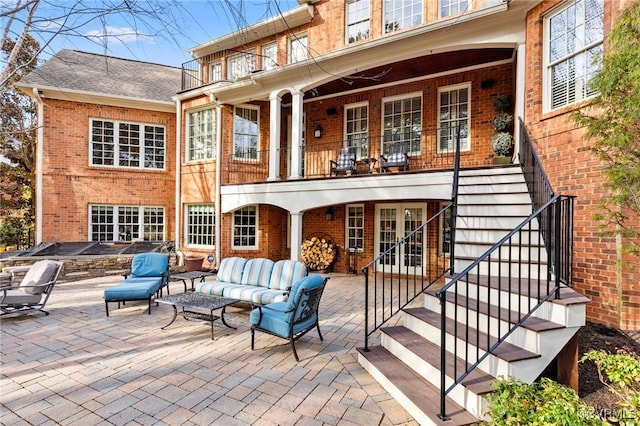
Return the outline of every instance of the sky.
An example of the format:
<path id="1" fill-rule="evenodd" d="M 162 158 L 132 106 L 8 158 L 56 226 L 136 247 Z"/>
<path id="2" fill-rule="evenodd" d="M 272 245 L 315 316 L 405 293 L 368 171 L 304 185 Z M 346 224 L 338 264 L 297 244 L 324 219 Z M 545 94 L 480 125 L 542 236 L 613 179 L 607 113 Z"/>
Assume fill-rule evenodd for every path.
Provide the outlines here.
<path id="1" fill-rule="evenodd" d="M 297 0 L 101 0 L 41 0 L 32 33 L 45 48 L 39 58 L 43 61 L 61 49 L 71 49 L 179 67 L 183 63 L 192 59 L 188 50 L 200 44 L 299 6 Z M 135 16 L 123 13 L 98 17 L 95 12 L 92 16 L 89 8 L 99 8 L 103 3 L 124 4 L 129 2 L 146 9 L 151 9 L 162 18 L 161 22 L 136 12 Z M 51 37 L 66 16 L 66 25 L 74 30 Z M 19 0 L 0 0 L 0 12 L 16 4 Z M 18 18 L 10 28 L 15 35 L 22 26 Z M 0 29 L 6 29 L 7 17 L 0 20 Z M 76 14 L 68 12 L 81 3 L 83 9 L 76 9 Z"/>

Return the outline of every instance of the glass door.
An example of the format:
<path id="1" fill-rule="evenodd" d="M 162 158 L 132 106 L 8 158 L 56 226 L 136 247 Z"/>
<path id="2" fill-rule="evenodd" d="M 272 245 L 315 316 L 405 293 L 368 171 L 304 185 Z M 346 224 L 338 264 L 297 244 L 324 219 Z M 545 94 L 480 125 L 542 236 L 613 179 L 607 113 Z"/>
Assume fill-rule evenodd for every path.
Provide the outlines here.
<path id="1" fill-rule="evenodd" d="M 426 219 L 426 205 L 417 203 L 409 204 L 383 205 L 376 205 L 376 238 L 375 245 L 376 251 L 375 256 L 377 257 L 383 254 L 406 236 L 412 236 L 403 244 L 385 254 L 379 261 L 378 266 L 390 271 L 401 273 L 421 273 L 424 262 L 424 229 L 412 234 Z"/>

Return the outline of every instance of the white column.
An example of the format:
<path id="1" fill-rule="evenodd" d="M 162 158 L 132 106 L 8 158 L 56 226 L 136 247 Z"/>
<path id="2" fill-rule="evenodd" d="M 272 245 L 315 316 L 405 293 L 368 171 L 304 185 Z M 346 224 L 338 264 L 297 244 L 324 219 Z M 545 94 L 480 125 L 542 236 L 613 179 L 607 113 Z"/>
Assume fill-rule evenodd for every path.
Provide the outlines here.
<path id="1" fill-rule="evenodd" d="M 303 212 L 290 212 L 291 223 L 290 230 L 291 228 L 290 239 L 290 248 L 291 254 L 290 258 L 293 260 L 300 260 L 302 236 L 302 224 Z"/>
<path id="2" fill-rule="evenodd" d="M 519 138 L 520 132 L 520 123 L 518 118 L 521 117 L 524 121 L 525 96 L 526 62 L 526 44 L 522 43 L 518 45 L 516 60 L 516 76 L 515 99 L 514 105 L 515 109 L 514 132 L 515 139 L 514 150 L 514 162 L 519 164 L 519 148 L 520 142 Z"/>
<path id="3" fill-rule="evenodd" d="M 280 154 L 281 122 L 281 97 L 276 92 L 270 93 L 270 130 L 269 153 L 269 170 L 268 181 L 274 181 L 279 180 Z"/>
<path id="4" fill-rule="evenodd" d="M 292 96 L 292 118 L 291 153 L 290 157 L 291 161 L 290 174 L 289 179 L 301 179 L 301 164 L 302 160 L 301 151 L 303 127 L 303 92 L 298 90 L 294 90 L 291 92 Z"/>
<path id="5" fill-rule="evenodd" d="M 35 230 L 34 241 L 36 245 L 43 242 L 43 183 L 44 146 L 44 103 L 37 88 L 33 87 L 34 96 L 37 100 L 37 121 L 36 144 L 36 164 L 35 207 Z"/>

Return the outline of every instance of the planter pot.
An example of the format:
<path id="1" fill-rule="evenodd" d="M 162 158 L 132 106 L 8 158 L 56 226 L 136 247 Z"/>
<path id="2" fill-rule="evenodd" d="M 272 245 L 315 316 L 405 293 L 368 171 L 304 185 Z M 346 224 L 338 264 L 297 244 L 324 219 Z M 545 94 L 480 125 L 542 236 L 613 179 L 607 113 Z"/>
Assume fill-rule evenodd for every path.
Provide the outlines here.
<path id="1" fill-rule="evenodd" d="M 508 156 L 497 156 L 493 158 L 492 163 L 495 164 L 510 164 L 512 159 Z"/>
<path id="2" fill-rule="evenodd" d="M 204 258 L 205 257 L 199 256 L 185 256 L 184 260 L 187 271 L 201 271 L 202 269 L 202 265 Z"/>

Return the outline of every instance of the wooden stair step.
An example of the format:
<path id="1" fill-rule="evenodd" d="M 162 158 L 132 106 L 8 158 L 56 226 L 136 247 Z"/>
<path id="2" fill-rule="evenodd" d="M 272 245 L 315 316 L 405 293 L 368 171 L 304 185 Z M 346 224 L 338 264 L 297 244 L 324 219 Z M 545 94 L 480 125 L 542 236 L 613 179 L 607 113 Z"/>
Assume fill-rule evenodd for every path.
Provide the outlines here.
<path id="1" fill-rule="evenodd" d="M 465 330 L 465 336 L 468 342 L 477 342 L 481 351 L 488 351 L 490 345 L 496 342 L 496 337 L 490 337 L 485 333 L 461 323 L 450 320 L 446 324 L 446 332 L 453 335 L 457 325 L 457 330 Z M 528 359 L 539 358 L 540 355 L 529 351 L 507 342 L 503 342 L 494 350 L 493 355 L 508 362 L 513 362 Z M 409 308 L 402 311 L 407 314 L 411 315 L 440 330 L 441 320 L 441 314 L 422 308 Z"/>
<path id="2" fill-rule="evenodd" d="M 437 416 L 440 411 L 440 390 L 407 366 L 400 360 L 382 346 L 372 346 L 367 352 L 362 348 L 357 349 L 359 353 L 373 365 L 422 412 L 435 424 L 450 426 L 477 424 L 479 420 L 449 398 L 446 398 L 446 414 L 451 419 L 444 421 Z"/>
<path id="3" fill-rule="evenodd" d="M 528 264 L 535 265 L 546 265 L 549 263 L 546 261 L 544 261 L 527 259 L 522 261 L 522 265 L 524 266 Z M 483 262 L 486 262 L 487 260 L 493 264 L 496 263 L 507 263 L 510 259 L 500 259 L 493 257 L 488 258 L 490 259 L 484 259 Z M 462 256 L 456 255 L 454 259 L 459 260 L 475 261 L 479 258 L 476 256 Z M 470 245 L 469 243 L 465 242 L 461 244 L 466 244 Z M 502 269 L 508 269 L 505 265 Z M 497 271 L 497 267 L 495 267 L 495 271 Z"/>
<path id="4" fill-rule="evenodd" d="M 527 312 L 520 313 L 515 310 L 510 310 L 504 307 L 500 307 L 496 305 L 478 301 L 474 298 L 467 298 L 463 295 L 456 295 L 447 291 L 446 300 L 459 306 L 465 306 L 465 304 L 473 310 L 489 316 L 493 318 L 499 318 L 512 324 L 517 323 Z M 531 316 L 523 322 L 522 326 L 530 330 L 538 332 L 548 330 L 562 329 L 565 326 L 537 317 Z M 436 290 L 429 289 L 424 292 L 436 298 Z"/>
<path id="5" fill-rule="evenodd" d="M 395 340 L 408 350 L 440 371 L 441 359 L 440 347 L 407 328 L 403 326 L 390 327 L 382 328 L 381 331 Z M 496 378 L 478 369 L 474 369 L 470 373 L 461 383 L 465 387 L 477 395 L 481 395 L 492 392 L 491 384 L 496 380 Z M 464 360 L 458 357 L 455 357 L 453 353 L 447 351 L 446 362 L 446 372 L 454 372 L 463 373 L 466 368 Z"/>

